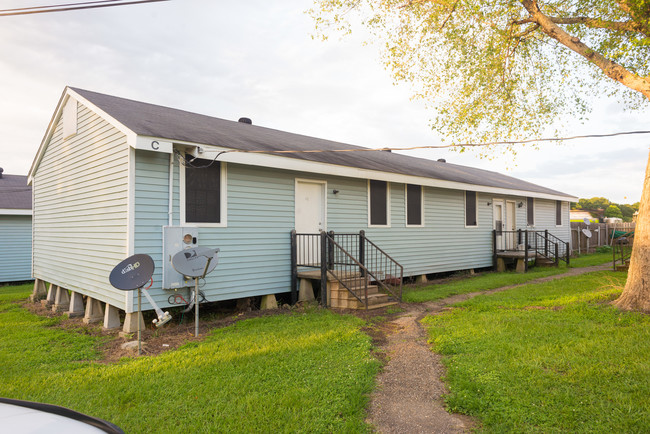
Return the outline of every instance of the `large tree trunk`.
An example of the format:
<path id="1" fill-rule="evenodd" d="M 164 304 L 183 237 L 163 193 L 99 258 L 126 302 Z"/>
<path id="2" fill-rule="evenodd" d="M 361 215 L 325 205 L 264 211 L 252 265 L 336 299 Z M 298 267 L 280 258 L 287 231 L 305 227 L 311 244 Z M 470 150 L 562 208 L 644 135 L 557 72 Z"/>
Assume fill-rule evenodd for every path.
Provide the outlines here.
<path id="1" fill-rule="evenodd" d="M 648 163 L 646 170 L 643 189 L 635 232 L 633 247 L 628 276 L 624 290 L 620 297 L 613 303 L 620 308 L 626 310 L 632 310 L 650 313 L 650 157 Z"/>

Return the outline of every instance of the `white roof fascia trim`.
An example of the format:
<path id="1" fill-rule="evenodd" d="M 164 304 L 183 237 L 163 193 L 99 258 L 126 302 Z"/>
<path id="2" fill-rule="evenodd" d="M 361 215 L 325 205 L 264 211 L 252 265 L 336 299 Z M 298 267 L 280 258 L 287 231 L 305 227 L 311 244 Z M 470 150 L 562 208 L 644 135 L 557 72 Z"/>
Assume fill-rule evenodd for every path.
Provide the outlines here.
<path id="1" fill-rule="evenodd" d="M 32 184 L 34 172 L 39 165 L 44 154 L 46 146 L 49 142 L 54 132 L 56 125 L 62 114 L 63 108 L 69 97 L 72 97 L 86 106 L 109 123 L 122 132 L 127 136 L 127 142 L 131 146 L 135 147 L 136 139 L 137 135 L 132 131 L 119 122 L 76 92 L 66 86 L 54 112 L 44 136 L 28 173 L 28 185 Z"/>
<path id="2" fill-rule="evenodd" d="M 459 190 L 471 190 L 480 192 L 566 201 L 577 202 L 579 198 L 568 195 L 557 195 L 530 191 L 478 185 L 445 180 L 364 169 L 285 157 L 261 153 L 227 152 L 219 156 L 220 161 L 275 168 L 354 178 L 382 180 L 390 182 L 417 184 L 425 186 Z M 203 153 L 192 153 L 204 159 L 214 158 L 218 152 L 233 150 L 232 149 L 209 145 L 178 141 L 174 141 L 175 144 L 193 146 L 203 148 Z"/>
<path id="3" fill-rule="evenodd" d="M 27 184 L 31 186 L 33 178 L 33 174 L 37 166 L 39 165 L 44 153 L 45 144 L 48 143 L 52 136 L 56 125 L 61 115 L 65 101 L 67 101 L 68 89 L 66 86 L 60 98 L 41 143 L 35 156 L 29 171 L 28 174 Z"/>
<path id="4" fill-rule="evenodd" d="M 10 209 L 0 208 L 0 215 L 30 215 L 30 217 L 33 213 L 31 209 Z"/>

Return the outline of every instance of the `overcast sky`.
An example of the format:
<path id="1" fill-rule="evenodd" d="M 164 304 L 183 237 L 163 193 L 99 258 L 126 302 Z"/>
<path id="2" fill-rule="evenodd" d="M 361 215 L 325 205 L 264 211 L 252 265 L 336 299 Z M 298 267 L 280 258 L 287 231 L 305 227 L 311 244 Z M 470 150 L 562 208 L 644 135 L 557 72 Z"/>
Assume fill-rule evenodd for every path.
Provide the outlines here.
<path id="1" fill-rule="evenodd" d="M 403 147 L 441 144 L 440 139 L 429 127 L 430 113 L 419 103 L 411 101 L 408 86 L 395 86 L 379 60 L 378 46 L 362 45 L 362 32 L 347 39 L 331 38 L 327 43 L 312 39 L 313 23 L 305 12 L 311 5 L 310 0 L 219 2 L 208 0 L 176 0 L 168 2 L 69 12 L 7 17 L 0 17 L 0 165 L 7 174 L 27 174 L 62 91 L 66 85 L 233 120 L 246 115 L 257 125 L 369 147 Z M 497 171 L 581 197 L 604 196 L 615 202 L 628 203 L 639 201 L 650 141 L 650 135 L 572 141 L 563 145 L 545 144 L 538 150 L 523 148 L 516 157 L 499 155 L 494 160 L 481 160 L 473 153 L 436 150 L 409 152 L 415 156 L 434 159 L 445 158 L 450 162 Z M 642 130 L 650 130 L 648 113 L 624 113 L 616 99 L 600 98 L 589 123 L 574 122 L 567 135 Z M 58 3 L 52 1 L 0 1 L 0 9 Z"/>

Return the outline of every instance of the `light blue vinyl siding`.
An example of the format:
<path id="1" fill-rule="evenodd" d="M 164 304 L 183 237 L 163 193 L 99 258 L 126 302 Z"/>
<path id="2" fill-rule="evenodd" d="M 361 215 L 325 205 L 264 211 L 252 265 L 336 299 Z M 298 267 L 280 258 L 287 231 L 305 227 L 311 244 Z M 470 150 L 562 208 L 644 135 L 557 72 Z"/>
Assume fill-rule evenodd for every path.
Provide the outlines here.
<path id="1" fill-rule="evenodd" d="M 32 220 L 31 215 L 0 215 L 0 282 L 10 282 L 27 280 L 31 280 L 32 242 Z"/>
<path id="2" fill-rule="evenodd" d="M 229 163 L 226 167 L 227 227 L 198 227 L 199 246 L 220 248 L 219 264 L 201 286 L 209 302 L 290 291 L 290 252 L 289 233 L 294 227 L 295 199 L 295 179 L 309 179 L 327 182 L 327 229 L 342 233 L 357 233 L 363 229 L 369 238 L 404 266 L 406 276 L 492 266 L 493 199 L 515 202 L 517 228 L 526 228 L 526 208 L 516 204 L 527 201 L 525 197 L 477 193 L 478 226 L 465 228 L 464 191 L 429 187 L 423 187 L 424 227 L 406 227 L 405 184 L 390 183 L 390 227 L 368 227 L 368 180 L 328 176 L 317 176 L 308 173 L 241 165 Z M 162 289 L 162 227 L 168 224 L 168 193 L 169 155 L 146 151 L 136 151 L 135 252 L 151 254 L 156 264 L 154 284 L 150 293 L 161 306 L 168 306 L 168 297 L 178 292 Z M 556 235 L 554 201 L 537 200 L 536 219 L 540 226 L 549 220 L 553 225 L 549 229 Z M 174 175 L 174 225 L 179 225 L 180 205 L 180 168 L 175 160 Z M 181 295 L 186 296 L 188 289 L 179 289 Z"/>
<path id="3" fill-rule="evenodd" d="M 556 226 L 556 200 L 539 199 L 535 199 L 535 221 L 534 230 L 542 231 L 547 230 L 554 235 L 566 242 L 570 242 L 570 229 L 569 206 L 569 202 L 562 202 L 562 226 Z"/>
<path id="4" fill-rule="evenodd" d="M 454 270 L 483 267 L 492 265 L 492 208 L 486 204 L 491 196 L 478 193 L 478 226 L 465 228 L 464 191 L 427 187 L 423 187 L 424 227 L 406 227 L 405 192 L 404 184 L 390 183 L 390 192 L 391 226 L 385 228 L 375 227 L 369 228 L 367 222 L 367 182 L 363 180 L 355 180 L 343 178 L 329 179 L 328 188 L 328 229 L 337 232 L 357 232 L 362 229 L 366 231 L 366 236 L 404 266 L 404 275 L 415 275 Z M 333 188 L 339 190 L 338 194 L 332 195 Z"/>
<path id="5" fill-rule="evenodd" d="M 205 247 L 220 248 L 219 263 L 215 270 L 207 276 L 201 288 L 209 302 L 285 292 L 290 291 L 290 233 L 294 224 L 294 176 L 285 171 L 233 164 L 227 164 L 227 227 L 199 227 L 198 244 Z M 167 307 L 169 295 L 179 293 L 186 297 L 188 289 L 162 290 L 162 227 L 168 225 L 168 206 L 169 156 L 147 151 L 136 151 L 135 252 L 151 254 L 156 266 L 154 284 L 150 292 L 157 304 Z M 174 173 L 174 225 L 179 225 L 180 205 L 179 164 L 175 160 Z M 143 309 L 150 309 L 149 305 L 143 299 Z"/>

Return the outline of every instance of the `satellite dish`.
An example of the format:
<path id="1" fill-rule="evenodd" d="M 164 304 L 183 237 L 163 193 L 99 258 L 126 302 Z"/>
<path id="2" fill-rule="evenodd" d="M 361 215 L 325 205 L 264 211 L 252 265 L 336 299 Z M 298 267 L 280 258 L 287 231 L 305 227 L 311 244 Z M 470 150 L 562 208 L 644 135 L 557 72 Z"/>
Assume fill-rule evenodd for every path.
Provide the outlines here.
<path id="1" fill-rule="evenodd" d="M 110 273 L 109 280 L 112 286 L 120 290 L 128 291 L 143 287 L 151 278 L 155 269 L 154 261 L 149 255 L 143 254 L 136 254 L 120 262 Z"/>
<path id="2" fill-rule="evenodd" d="M 583 220 L 586 225 L 590 225 L 591 221 L 590 223 L 590 219 L 586 218 L 583 219 Z"/>
<path id="3" fill-rule="evenodd" d="M 218 263 L 218 254 L 221 249 L 214 249 L 202 247 L 197 247 L 183 250 L 175 254 L 172 258 L 172 265 L 177 272 L 186 276 L 195 278 L 199 277 L 203 277 L 214 270 Z"/>
<path id="4" fill-rule="evenodd" d="M 592 233 L 591 232 L 588 228 L 584 228 L 583 230 L 582 228 L 582 232 L 587 238 L 591 238 L 592 237 Z"/>

